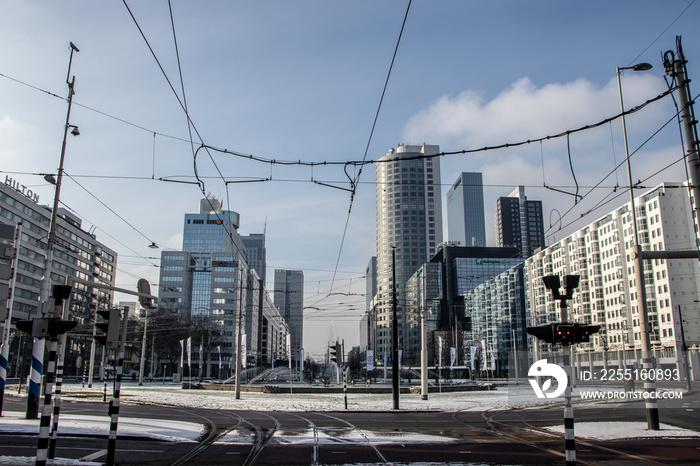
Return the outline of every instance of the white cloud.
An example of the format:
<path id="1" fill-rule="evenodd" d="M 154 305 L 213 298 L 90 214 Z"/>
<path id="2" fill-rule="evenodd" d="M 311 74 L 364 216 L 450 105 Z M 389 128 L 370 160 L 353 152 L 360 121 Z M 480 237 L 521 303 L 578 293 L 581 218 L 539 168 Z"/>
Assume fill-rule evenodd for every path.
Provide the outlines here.
<path id="1" fill-rule="evenodd" d="M 588 211 L 611 196 L 615 185 L 627 186 L 627 179 L 624 164 L 614 174 L 603 180 L 616 166 L 624 161 L 624 150 L 620 119 L 597 128 L 572 134 L 569 141 L 564 137 L 516 147 L 441 158 L 442 183 L 449 185 L 455 181 L 457 174 L 463 171 L 483 172 L 485 215 L 488 245 L 495 245 L 493 218 L 497 198 L 508 194 L 515 186 L 524 185 L 529 199 L 542 200 L 546 225 L 571 209 L 561 224 L 566 225 L 583 215 L 583 219 L 570 225 L 566 232 L 578 228 L 624 202 L 628 197 L 617 197 L 614 203 L 604 203 L 603 210 Z M 406 140 L 419 140 L 439 144 L 444 151 L 472 149 L 539 138 L 601 121 L 620 112 L 619 94 L 616 76 L 601 88 L 584 79 L 562 84 L 558 83 L 537 87 L 529 78 L 521 78 L 489 101 L 475 91 L 467 90 L 455 96 L 442 96 L 427 108 L 410 119 L 405 128 Z M 678 128 L 671 125 L 645 145 L 645 141 L 675 113 L 667 97 L 663 102 L 652 104 L 627 118 L 630 152 L 640 151 L 631 158 L 634 180 L 647 178 L 679 157 Z M 665 84 L 659 77 L 630 74 L 622 78 L 626 110 L 664 92 Z M 643 184 L 650 187 L 661 181 L 683 181 L 682 164 L 657 176 Z M 574 206 L 578 183 L 578 195 L 585 195 L 594 186 L 598 185 L 594 192 Z"/>
<path id="2" fill-rule="evenodd" d="M 461 91 L 457 96 L 444 95 L 409 120 L 404 129 L 405 140 L 438 141 L 443 147 L 458 146 L 464 148 L 471 148 L 543 137 L 596 122 L 619 113 L 619 97 L 616 77 L 601 88 L 583 78 L 567 83 L 553 83 L 538 87 L 527 77 L 522 77 L 490 101 L 485 101 L 484 96 L 472 90 Z M 625 77 L 624 88 L 626 108 L 637 105 L 663 92 L 665 85 L 660 78 L 649 75 L 631 76 Z"/>

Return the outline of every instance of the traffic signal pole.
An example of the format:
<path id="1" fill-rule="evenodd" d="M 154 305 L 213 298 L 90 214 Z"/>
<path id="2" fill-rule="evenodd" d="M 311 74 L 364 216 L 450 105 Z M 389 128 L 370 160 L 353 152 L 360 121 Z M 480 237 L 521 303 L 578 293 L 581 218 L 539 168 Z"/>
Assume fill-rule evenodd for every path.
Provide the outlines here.
<path id="1" fill-rule="evenodd" d="M 574 414 L 571 401 L 572 395 L 572 388 L 573 374 L 570 357 L 571 355 L 569 344 L 563 344 L 563 365 L 568 379 L 564 394 L 565 401 L 564 414 L 565 442 L 565 450 L 566 466 L 572 466 L 576 465 L 576 450 L 575 441 Z M 560 299 L 561 318 L 563 323 L 568 321 L 568 312 L 566 299 Z"/>
<path id="2" fill-rule="evenodd" d="M 398 325 L 397 308 L 396 272 L 395 261 L 395 254 L 396 248 L 392 247 L 392 282 L 393 286 L 392 301 L 392 381 L 393 403 L 393 409 L 399 409 L 399 388 L 400 384 L 399 363 Z"/>
<path id="3" fill-rule="evenodd" d="M 3 404 L 7 373 L 10 341 L 10 331 L 14 301 L 14 290 L 15 286 L 18 257 L 17 251 L 19 247 L 19 243 L 21 236 L 22 222 L 20 221 L 14 229 L 13 240 L 14 251 L 10 266 L 10 273 L 8 285 L 9 295 L 7 302 L 7 313 L 4 324 L 2 339 L 2 344 L 0 347 L 0 415 L 2 415 Z M 19 360 L 19 351 L 20 347 L 18 344 L 18 362 Z"/>
<path id="4" fill-rule="evenodd" d="M 109 408 L 110 426 L 106 464 L 108 466 L 114 465 L 114 460 L 116 448 L 117 432 L 120 403 L 120 392 L 122 377 L 124 356 L 125 354 L 125 345 L 128 322 L 128 307 L 125 307 L 122 319 L 122 326 L 121 337 L 119 341 L 118 354 L 118 358 L 116 368 L 116 382 L 113 391 L 113 399 L 110 403 Z"/>
<path id="5" fill-rule="evenodd" d="M 53 404 L 53 415 L 51 433 L 48 450 L 48 458 L 52 460 L 55 456 L 55 451 L 60 413 L 61 398 L 62 390 L 62 380 L 63 376 L 65 351 L 67 340 L 67 336 L 65 332 L 58 335 L 58 343 L 56 365 L 55 390 Z M 69 316 L 70 302 L 70 292 L 62 303 L 61 316 L 61 320 L 67 320 Z M 72 277 L 68 276 L 65 284 L 72 289 Z"/>

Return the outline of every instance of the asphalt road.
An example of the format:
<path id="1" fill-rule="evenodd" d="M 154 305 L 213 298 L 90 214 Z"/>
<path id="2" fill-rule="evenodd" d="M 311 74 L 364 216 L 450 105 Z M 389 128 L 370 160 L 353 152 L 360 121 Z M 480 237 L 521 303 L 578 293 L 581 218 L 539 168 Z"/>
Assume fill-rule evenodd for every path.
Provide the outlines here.
<path id="1" fill-rule="evenodd" d="M 117 442 L 116 463 L 126 465 L 233 464 L 254 465 L 370 464 L 410 464 L 418 462 L 446 463 L 525 464 L 564 464 L 564 442 L 562 436 L 541 430 L 545 426 L 562 424 L 562 408 L 475 412 L 469 411 L 447 412 L 323 412 L 237 411 L 122 405 L 121 415 L 149 419 L 164 419 L 202 423 L 205 434 L 199 442 L 167 442 L 120 436 Z M 688 439 L 647 438 L 607 441 L 577 441 L 577 459 L 580 464 L 697 464 L 700 457 L 700 438 Z M 643 402 L 607 402 L 574 406 L 576 421 L 645 421 L 645 411 Z M 56 457 L 103 462 L 106 456 L 107 440 L 105 436 L 63 436 L 59 434 Z M 700 395 L 687 393 L 682 400 L 660 401 L 661 422 L 700 431 Z M 1 434 L 0 439 L 0 456 L 34 456 L 37 442 L 36 435 Z M 63 401 L 61 413 L 106 415 L 106 404 Z M 24 411 L 24 400 L 6 396 L 4 410 Z"/>

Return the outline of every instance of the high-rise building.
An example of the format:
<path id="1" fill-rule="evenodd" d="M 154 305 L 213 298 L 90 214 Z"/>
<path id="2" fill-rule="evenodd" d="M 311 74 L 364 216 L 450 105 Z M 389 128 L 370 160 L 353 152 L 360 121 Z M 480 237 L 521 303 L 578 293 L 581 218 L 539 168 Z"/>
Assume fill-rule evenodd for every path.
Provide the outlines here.
<path id="1" fill-rule="evenodd" d="M 275 269 L 274 284 L 274 302 L 288 327 L 290 335 L 292 361 L 298 362 L 300 358 L 300 352 L 303 347 L 303 314 L 304 292 L 304 276 L 303 271 L 297 270 Z"/>
<path id="2" fill-rule="evenodd" d="M 256 272 L 250 268 L 246 258 L 246 250 L 242 239 L 238 232 L 240 218 L 238 212 L 223 210 L 219 201 L 211 198 L 201 200 L 199 213 L 185 214 L 182 251 L 162 251 L 161 256 L 161 267 L 159 297 L 159 308 L 202 319 L 211 327 L 204 342 L 206 358 L 203 375 L 210 376 L 217 372 L 219 367 L 219 355 L 212 353 L 219 349 L 223 361 L 234 361 L 239 321 L 242 334 L 246 334 L 246 352 L 249 360 L 264 362 L 269 361 L 274 346 L 264 347 L 259 343 L 263 335 L 279 335 L 284 324 L 275 310 L 265 306 L 265 289 Z M 260 312 L 277 314 L 260 316 Z M 193 340 L 196 346 L 197 338 L 205 338 L 198 335 Z"/>
<path id="3" fill-rule="evenodd" d="M 486 235 L 484 209 L 483 182 L 482 174 L 478 172 L 462 172 L 448 192 L 447 199 L 448 240 L 461 246 L 486 247 Z"/>
<path id="4" fill-rule="evenodd" d="M 391 352 L 391 326 L 393 282 L 392 272 L 395 271 L 396 294 L 398 306 L 399 346 L 406 333 L 406 321 L 403 304 L 405 283 L 417 270 L 435 254 L 438 245 L 443 239 L 442 230 L 441 183 L 439 159 L 427 157 L 439 153 L 439 145 L 425 145 L 420 146 L 400 145 L 379 159 L 376 168 L 376 243 L 377 293 L 373 315 L 378 329 L 374 349 L 376 358 Z M 392 268 L 392 252 L 395 252 L 395 269 Z"/>
<path id="5" fill-rule="evenodd" d="M 265 235 L 264 233 L 261 234 L 252 234 L 245 236 L 241 236 L 241 238 L 245 247 L 247 260 L 250 268 L 255 270 L 264 284 L 266 281 L 266 258 Z"/>
<path id="6" fill-rule="evenodd" d="M 497 202 L 496 217 L 497 243 L 499 247 L 517 247 L 521 252 L 521 257 L 530 257 L 537 249 L 545 246 L 542 202 L 528 200 L 523 186 L 519 186 L 506 197 L 500 197 Z"/>

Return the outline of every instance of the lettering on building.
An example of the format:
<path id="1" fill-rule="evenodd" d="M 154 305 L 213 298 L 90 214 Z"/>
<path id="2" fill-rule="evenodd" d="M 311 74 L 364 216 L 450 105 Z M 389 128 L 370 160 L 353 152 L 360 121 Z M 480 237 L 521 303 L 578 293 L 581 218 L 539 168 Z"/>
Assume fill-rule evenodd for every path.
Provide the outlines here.
<path id="1" fill-rule="evenodd" d="M 39 194 L 35 193 L 30 189 L 26 186 L 6 175 L 5 180 L 5 184 L 36 203 L 39 203 Z"/>

